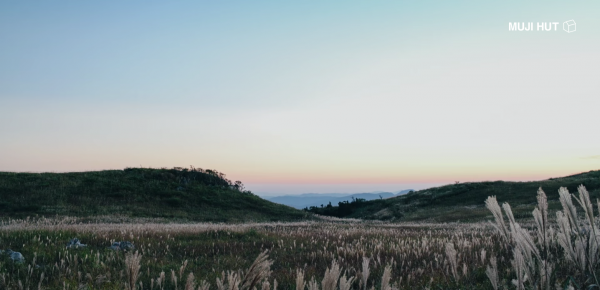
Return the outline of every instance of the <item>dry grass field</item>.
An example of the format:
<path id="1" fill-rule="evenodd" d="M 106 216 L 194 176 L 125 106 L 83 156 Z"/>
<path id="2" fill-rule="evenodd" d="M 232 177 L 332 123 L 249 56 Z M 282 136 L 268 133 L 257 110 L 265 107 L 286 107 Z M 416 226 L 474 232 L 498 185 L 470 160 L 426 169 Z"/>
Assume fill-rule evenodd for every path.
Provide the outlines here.
<path id="1" fill-rule="evenodd" d="M 500 206 L 494 197 L 487 198 L 486 205 L 496 220 L 492 222 L 466 223 L 394 223 L 324 218 L 320 221 L 285 223 L 248 223 L 244 224 L 176 223 L 153 219 L 143 219 L 118 221 L 104 218 L 82 220 L 73 218 L 6 220 L 0 225 L 0 249 L 4 250 L 0 263 L 0 289 L 211 289 L 222 290 L 285 289 L 310 290 L 475 289 L 585 289 L 597 287 L 599 237 L 594 207 L 582 186 L 578 196 L 561 191 L 562 211 L 549 213 L 544 192 L 538 192 L 538 205 L 529 220 L 514 220 L 509 204 Z M 108 248 L 115 242 L 127 241 L 135 245 L 135 249 L 121 250 Z M 6 249 L 22 253 L 24 262 L 15 262 L 7 254 Z M 77 238 L 87 246 L 66 248 L 71 238 Z"/>

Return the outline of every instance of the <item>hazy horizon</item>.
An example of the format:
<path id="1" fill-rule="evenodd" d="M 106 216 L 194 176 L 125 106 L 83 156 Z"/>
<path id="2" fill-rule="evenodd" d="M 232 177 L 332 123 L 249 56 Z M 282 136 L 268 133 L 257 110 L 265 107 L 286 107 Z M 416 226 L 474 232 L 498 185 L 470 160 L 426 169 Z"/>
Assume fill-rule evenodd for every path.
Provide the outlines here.
<path id="1" fill-rule="evenodd" d="M 359 186 L 348 184 L 333 184 L 321 185 L 307 184 L 295 185 L 283 184 L 278 186 L 273 184 L 259 185 L 249 184 L 251 185 L 244 185 L 255 194 L 262 197 L 291 196 L 296 196 L 304 194 L 314 194 L 325 195 L 329 194 L 346 195 L 365 193 L 388 192 L 396 193 L 400 191 L 410 189 L 417 190 L 424 189 L 441 185 L 442 184 L 424 185 L 418 188 L 412 187 L 396 187 L 392 185 L 382 185 L 378 184 L 372 185 L 359 185 Z"/>

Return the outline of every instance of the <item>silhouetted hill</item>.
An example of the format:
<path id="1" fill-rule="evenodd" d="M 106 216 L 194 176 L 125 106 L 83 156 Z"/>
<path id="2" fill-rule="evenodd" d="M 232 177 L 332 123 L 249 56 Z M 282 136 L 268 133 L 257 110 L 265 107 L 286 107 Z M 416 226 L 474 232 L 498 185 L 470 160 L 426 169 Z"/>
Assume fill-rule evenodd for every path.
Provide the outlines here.
<path id="1" fill-rule="evenodd" d="M 282 221 L 304 219 L 308 214 L 293 208 L 267 201 L 245 190 L 240 182 L 231 182 L 222 174 L 213 170 L 175 168 L 169 169 L 128 168 L 124 170 L 115 170 L 63 173 L 22 173 L 0 172 L 0 215 L 6 217 L 20 217 L 31 215 L 99 216 L 104 215 L 118 215 L 130 217 L 156 217 L 184 219 L 198 221 Z"/>
<path id="2" fill-rule="evenodd" d="M 359 201 L 329 208 L 314 208 L 309 211 L 319 214 L 340 217 L 386 220 L 426 220 L 435 221 L 478 220 L 491 216 L 483 204 L 487 196 L 496 196 L 500 203 L 508 202 L 512 207 L 516 218 L 529 218 L 536 203 L 537 190 L 541 187 L 548 197 L 550 209 L 560 209 L 558 187 L 567 187 L 570 192 L 576 192 L 579 185 L 585 185 L 592 199 L 600 198 L 600 171 L 592 171 L 560 178 L 552 178 L 547 180 L 526 182 L 507 182 L 503 181 L 471 182 L 454 184 L 422 190 L 383 200 Z"/>

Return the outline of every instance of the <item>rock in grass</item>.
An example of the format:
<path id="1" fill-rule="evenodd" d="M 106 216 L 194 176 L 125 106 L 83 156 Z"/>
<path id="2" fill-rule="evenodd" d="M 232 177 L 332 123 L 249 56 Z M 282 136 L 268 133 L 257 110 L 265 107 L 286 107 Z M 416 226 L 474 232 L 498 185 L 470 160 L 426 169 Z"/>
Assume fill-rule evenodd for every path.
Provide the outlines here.
<path id="1" fill-rule="evenodd" d="M 23 255 L 19 252 L 15 252 L 9 249 L 10 250 L 5 251 L 5 252 L 10 258 L 13 262 L 17 263 L 21 263 L 25 262 L 25 259 Z"/>
<path id="2" fill-rule="evenodd" d="M 85 244 L 81 244 L 79 239 L 77 238 L 73 238 L 75 239 L 70 240 L 66 247 L 66 248 L 71 249 L 69 248 L 74 248 L 87 247 L 87 245 Z"/>
<path id="3" fill-rule="evenodd" d="M 114 242 L 111 247 L 109 247 L 110 249 L 117 250 L 132 250 L 136 247 L 130 242 L 124 241 L 120 242 Z"/>

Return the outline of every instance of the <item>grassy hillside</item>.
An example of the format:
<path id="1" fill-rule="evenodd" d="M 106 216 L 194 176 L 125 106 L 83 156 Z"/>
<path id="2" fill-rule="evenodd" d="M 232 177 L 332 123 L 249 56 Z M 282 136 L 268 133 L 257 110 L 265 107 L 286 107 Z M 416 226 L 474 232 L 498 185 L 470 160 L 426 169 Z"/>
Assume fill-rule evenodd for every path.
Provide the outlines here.
<path id="1" fill-rule="evenodd" d="M 360 201 L 342 204 L 333 207 L 311 208 L 311 212 L 330 216 L 399 221 L 414 221 L 423 220 L 443 222 L 448 221 L 470 221 L 479 220 L 491 216 L 483 204 L 488 196 L 496 195 L 499 203 L 507 202 L 512 206 L 514 214 L 518 218 L 530 217 L 536 201 L 537 188 L 542 187 L 548 197 L 551 210 L 560 208 L 558 187 L 567 187 L 571 193 L 577 192 L 577 187 L 582 184 L 587 188 L 592 199 L 600 198 L 600 171 L 590 171 L 590 172 L 578 174 L 560 178 L 552 178 L 547 180 L 528 182 L 508 182 L 500 181 L 459 183 L 418 191 L 389 199 L 368 201 Z"/>
<path id="2" fill-rule="evenodd" d="M 277 204 L 264 200 L 245 190 L 239 181 L 234 183 L 226 179 L 224 175 L 212 170 L 173 168 L 175 169 L 155 169 L 130 168 L 123 170 L 113 170 L 89 172 L 59 173 L 22 173 L 0 172 L 0 217 L 21 217 L 31 215 L 55 215 L 88 216 L 117 215 L 132 217 L 153 217 L 172 218 L 202 221 L 265 221 L 296 220 L 304 218 L 307 214 L 287 206 Z"/>

